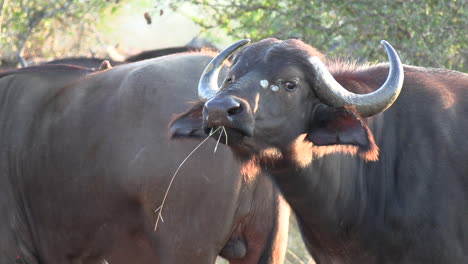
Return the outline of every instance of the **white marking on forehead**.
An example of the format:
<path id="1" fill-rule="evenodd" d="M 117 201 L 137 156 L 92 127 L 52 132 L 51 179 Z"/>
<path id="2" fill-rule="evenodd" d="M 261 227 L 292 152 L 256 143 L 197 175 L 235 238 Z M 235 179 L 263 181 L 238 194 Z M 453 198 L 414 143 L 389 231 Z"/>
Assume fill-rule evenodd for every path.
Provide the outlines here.
<path id="1" fill-rule="evenodd" d="M 276 85 L 272 85 L 270 86 L 271 90 L 275 92 L 279 90 L 279 87 Z"/>
<path id="2" fill-rule="evenodd" d="M 266 80 L 261 80 L 260 83 L 261 86 L 266 89 L 268 86 L 269 82 Z"/>

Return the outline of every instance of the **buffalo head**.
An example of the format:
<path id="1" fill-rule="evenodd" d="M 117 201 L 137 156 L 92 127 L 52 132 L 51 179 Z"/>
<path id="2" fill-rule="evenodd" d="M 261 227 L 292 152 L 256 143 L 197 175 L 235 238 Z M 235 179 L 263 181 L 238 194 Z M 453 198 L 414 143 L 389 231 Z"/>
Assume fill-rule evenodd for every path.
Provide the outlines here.
<path id="1" fill-rule="evenodd" d="M 199 89 L 200 103 L 190 110 L 176 118 L 171 125 L 172 137 L 185 137 L 207 135 L 213 128 L 222 127 L 226 129 L 227 139 L 222 139 L 238 154 L 255 154 L 270 149 L 279 150 L 279 154 L 287 150 L 299 139 L 314 146 L 350 146 L 369 159 L 377 158 L 377 151 L 372 134 L 363 119 L 384 111 L 398 98 L 403 82 L 403 67 L 395 51 L 386 41 L 381 41 L 387 51 L 390 62 L 388 77 L 385 82 L 373 87 L 371 92 L 363 94 L 359 91 L 354 93 L 341 86 L 323 63 L 324 56 L 315 49 L 299 40 L 286 40 L 266 39 L 243 48 L 235 56 L 229 71 L 221 87 L 217 85 L 218 72 L 224 61 L 237 50 L 247 44 L 249 40 L 239 41 L 220 53 L 207 67 L 200 80 Z"/>

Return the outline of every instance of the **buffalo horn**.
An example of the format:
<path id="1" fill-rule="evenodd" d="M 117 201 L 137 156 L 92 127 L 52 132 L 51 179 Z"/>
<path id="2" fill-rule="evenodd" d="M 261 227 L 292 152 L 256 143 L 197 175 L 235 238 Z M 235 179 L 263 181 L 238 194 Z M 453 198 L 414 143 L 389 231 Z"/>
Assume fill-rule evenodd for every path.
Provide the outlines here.
<path id="1" fill-rule="evenodd" d="M 312 57 L 309 59 L 316 73 L 316 78 L 319 84 L 314 88 L 317 95 L 322 101 L 328 105 L 336 107 L 342 107 L 346 105 L 354 106 L 361 116 L 368 117 L 382 112 L 392 105 L 397 98 L 401 90 L 404 77 L 403 67 L 398 55 L 391 45 L 386 41 L 382 39 L 381 43 L 386 49 L 390 64 L 390 68 L 388 76 L 384 84 L 378 89 L 373 92 L 366 94 L 356 94 L 347 90 L 338 83 L 318 57 Z"/>
<path id="2" fill-rule="evenodd" d="M 225 60 L 229 58 L 236 50 L 250 42 L 250 39 L 243 39 L 233 44 L 224 50 L 215 57 L 210 62 L 206 67 L 200 79 L 198 89 L 198 95 L 201 100 L 207 100 L 215 95 L 219 89 L 218 84 L 218 76 L 223 64 Z"/>

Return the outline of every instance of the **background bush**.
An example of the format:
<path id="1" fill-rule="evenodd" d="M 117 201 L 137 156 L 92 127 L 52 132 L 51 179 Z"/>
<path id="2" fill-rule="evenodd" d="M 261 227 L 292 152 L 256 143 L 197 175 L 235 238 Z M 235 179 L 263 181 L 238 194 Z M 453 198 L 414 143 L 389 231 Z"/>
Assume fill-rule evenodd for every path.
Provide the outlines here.
<path id="1" fill-rule="evenodd" d="M 192 18 L 207 31 L 220 26 L 228 35 L 238 38 L 249 38 L 257 40 L 273 36 L 282 39 L 294 37 L 299 38 L 331 56 L 348 56 L 361 61 L 385 61 L 386 56 L 379 44 L 380 39 L 386 39 L 397 49 L 404 63 L 428 67 L 441 67 L 468 72 L 468 1 L 464 0 L 338 0 L 331 1 L 323 0 L 235 0 L 219 1 L 193 0 L 189 2 L 198 8 L 198 14 Z M 176 10 L 184 1 L 177 0 L 168 5 Z M 169 1 L 155 1 L 160 4 Z"/>

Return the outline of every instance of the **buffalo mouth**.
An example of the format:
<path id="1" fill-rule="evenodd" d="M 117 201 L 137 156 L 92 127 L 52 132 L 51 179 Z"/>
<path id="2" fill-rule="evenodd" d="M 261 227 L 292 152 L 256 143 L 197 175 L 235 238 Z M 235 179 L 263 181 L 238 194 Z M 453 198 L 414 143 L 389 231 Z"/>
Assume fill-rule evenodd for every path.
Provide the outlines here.
<path id="1" fill-rule="evenodd" d="M 239 144 L 244 136 L 244 135 L 237 130 L 231 129 L 232 128 L 221 127 L 217 127 L 215 128 L 210 128 L 205 130 L 206 133 L 212 137 L 217 141 L 220 143 L 227 145 Z"/>
<path id="2" fill-rule="evenodd" d="M 253 136 L 253 126 L 248 124 L 249 123 L 238 122 L 234 119 L 227 120 L 230 122 L 219 122 L 219 120 L 215 120 L 208 117 L 208 118 L 204 117 L 202 126 L 205 133 L 212 136 L 220 142 L 227 145 L 240 144 L 245 138 Z"/>
<path id="3" fill-rule="evenodd" d="M 240 144 L 244 139 L 244 138 L 253 136 L 252 135 L 252 134 L 243 129 L 235 128 L 223 125 L 213 126 L 204 125 L 203 127 L 204 131 L 206 134 L 211 136 L 221 143 L 224 144 L 229 145 L 233 145 Z"/>

